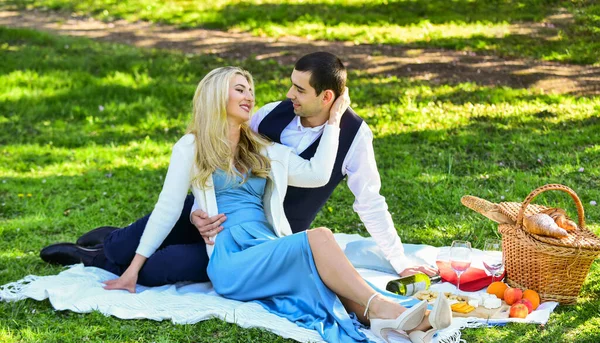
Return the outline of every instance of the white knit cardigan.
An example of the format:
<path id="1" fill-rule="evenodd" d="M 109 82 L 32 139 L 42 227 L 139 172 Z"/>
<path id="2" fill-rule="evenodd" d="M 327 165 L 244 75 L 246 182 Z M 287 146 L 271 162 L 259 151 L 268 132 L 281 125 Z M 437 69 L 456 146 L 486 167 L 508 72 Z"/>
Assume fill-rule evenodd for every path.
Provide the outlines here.
<path id="1" fill-rule="evenodd" d="M 336 157 L 339 139 L 339 126 L 326 125 L 315 155 L 310 160 L 306 160 L 296 155 L 292 149 L 283 145 L 274 143 L 268 146 L 263 152 L 271 161 L 271 168 L 263 198 L 264 209 L 267 219 L 272 226 L 276 235 L 280 237 L 293 234 L 283 208 L 283 202 L 288 186 L 311 188 L 324 186 L 329 181 Z M 194 134 L 186 134 L 174 146 L 169 166 L 163 187 L 153 211 L 147 223 L 136 252 L 146 257 L 151 256 L 158 248 L 170 232 L 181 215 L 185 199 L 190 188 L 201 209 L 211 217 L 219 213 L 212 179 L 210 177 L 204 189 L 192 184 L 192 178 L 196 175 L 195 156 L 196 147 Z M 208 256 L 212 255 L 213 245 L 207 245 Z M 212 237 L 213 242 L 217 237 Z"/>

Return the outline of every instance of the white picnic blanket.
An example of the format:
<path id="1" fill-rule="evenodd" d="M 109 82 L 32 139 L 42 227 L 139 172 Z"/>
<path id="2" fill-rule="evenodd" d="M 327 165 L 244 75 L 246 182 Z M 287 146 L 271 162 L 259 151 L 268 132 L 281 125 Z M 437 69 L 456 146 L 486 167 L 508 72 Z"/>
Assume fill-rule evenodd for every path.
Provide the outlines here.
<path id="1" fill-rule="evenodd" d="M 259 304 L 252 302 L 241 302 L 224 298 L 215 293 L 210 283 L 175 284 L 158 287 L 149 287 L 137 286 L 137 294 L 131 294 L 126 291 L 108 291 L 103 289 L 102 283 L 117 276 L 111 273 L 98 268 L 84 266 L 81 264 L 72 266 L 57 275 L 45 276 L 36 276 L 30 275 L 18 281 L 0 286 L 0 301 L 16 301 L 28 298 L 40 301 L 48 299 L 55 310 L 68 310 L 79 313 L 96 311 L 123 319 L 136 319 L 169 320 L 177 324 L 191 324 L 213 318 L 219 318 L 246 328 L 253 327 L 263 328 L 285 338 L 289 338 L 302 342 L 324 342 L 316 331 L 302 328 L 284 318 L 268 312 Z M 545 324 L 558 303 L 545 303 L 525 319 L 511 319 L 487 321 L 475 318 L 454 318 L 451 327 L 437 333 L 438 342 L 459 342 L 461 328 L 485 326 L 489 324 L 501 324 L 514 321 Z M 432 246 L 404 244 L 407 256 L 417 262 L 434 265 L 439 249 Z M 360 268 L 358 273 L 378 288 L 384 289 L 388 281 L 398 277 L 392 274 Z M 336 240 L 343 250 L 348 243 L 363 240 L 371 240 L 358 235 L 336 234 Z M 432 289 L 450 291 L 456 287 L 447 283 L 432 286 Z M 371 341 L 382 342 L 367 329 L 361 329 Z M 400 336 L 394 336 L 394 342 L 409 342 Z"/>

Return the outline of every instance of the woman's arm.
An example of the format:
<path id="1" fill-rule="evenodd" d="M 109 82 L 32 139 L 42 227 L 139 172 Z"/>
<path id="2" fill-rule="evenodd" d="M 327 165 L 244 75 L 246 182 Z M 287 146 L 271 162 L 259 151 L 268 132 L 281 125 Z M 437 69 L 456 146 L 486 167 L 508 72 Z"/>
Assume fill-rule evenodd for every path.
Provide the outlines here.
<path id="1" fill-rule="evenodd" d="M 105 289 L 124 289 L 134 293 L 139 272 L 147 259 L 157 250 L 174 226 L 180 216 L 191 182 L 191 177 L 193 162 L 193 136 L 186 135 L 174 145 L 169 166 L 161 193 L 144 230 L 134 258 L 125 272 L 117 279 L 106 282 Z"/>
<path id="2" fill-rule="evenodd" d="M 320 187 L 324 185 L 329 181 L 336 157 L 339 141 L 340 128 L 339 127 L 342 115 L 347 109 L 350 103 L 350 100 L 347 87 L 342 95 L 336 99 L 330 110 L 330 116 L 322 135 L 315 154 L 310 160 L 306 160 L 292 153 L 291 152 L 288 168 L 288 185 L 299 187 Z"/>

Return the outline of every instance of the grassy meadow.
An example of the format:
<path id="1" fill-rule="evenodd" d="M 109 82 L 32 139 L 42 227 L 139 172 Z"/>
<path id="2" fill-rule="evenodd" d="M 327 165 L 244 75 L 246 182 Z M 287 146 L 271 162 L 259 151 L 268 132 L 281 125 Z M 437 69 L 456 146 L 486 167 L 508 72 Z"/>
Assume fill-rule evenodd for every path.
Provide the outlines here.
<path id="1" fill-rule="evenodd" d="M 183 133 L 190 114 L 192 94 L 198 82 L 211 68 L 231 64 L 250 69 L 256 80 L 257 105 L 285 98 L 292 66 L 251 58 L 236 60 L 152 50 L 0 27 L 0 252 L 0 285 L 31 275 L 57 274 L 62 268 L 47 265 L 37 257 L 40 249 L 50 243 L 75 240 L 79 235 L 99 225 L 123 226 L 151 211 L 161 189 L 171 147 Z M 349 76 L 353 109 L 367 121 L 375 135 L 374 147 L 383 183 L 382 193 L 387 199 L 398 232 L 404 242 L 447 246 L 454 239 L 468 239 L 481 249 L 485 238 L 498 237 L 495 224 L 459 204 L 461 195 L 472 194 L 494 201 L 522 201 L 532 189 L 547 183 L 562 183 L 576 190 L 584 204 L 589 228 L 600 235 L 600 208 L 589 203 L 600 200 L 600 140 L 600 98 L 551 95 L 525 89 L 480 86 L 474 83 L 439 85 L 428 82 L 351 70 Z M 0 342 L 277 342 L 290 341 L 258 329 L 247 330 L 215 319 L 190 326 L 144 320 L 120 320 L 97 313 L 81 314 L 54 311 L 48 302 L 25 301 L 13 303 L 0 302 Z M 599 342 L 600 334 L 600 263 L 595 261 L 576 305 L 558 307 L 547 325 L 509 325 L 505 327 L 462 331 L 466 342 Z M 315 226 L 327 226 L 338 232 L 368 234 L 352 210 L 353 196 L 343 183 L 316 219 Z M 162 11 L 132 13 L 130 9 L 144 2 L 140 1 L 90 1 L 77 10 L 101 15 L 97 7 L 107 5 L 114 15 L 194 25 L 204 21 L 170 16 L 172 5 L 192 6 L 192 2 L 164 1 Z M 554 192 L 539 196 L 539 202 L 565 208 L 575 217 L 574 206 L 568 196 Z M 505 5 L 511 1 L 494 1 L 518 20 L 540 20 Z M 221 29 L 250 23 L 235 20 L 237 3 L 230 8 L 232 18 L 219 23 Z M 31 6 L 76 6 L 63 1 L 26 1 Z M 418 6 L 422 2 L 389 2 L 393 4 Z M 508 20 L 501 10 L 497 24 Z M 475 26 L 484 16 L 463 24 Z M 524 2 L 554 5 L 559 1 Z M 247 29 L 268 31 L 268 26 L 252 27 Z M 460 2 L 447 2 L 458 11 Z M 430 25 L 444 25 L 451 19 L 435 22 Z M 310 8 L 311 0 L 298 8 Z M 222 0 L 210 6 L 225 6 Z M 468 2 L 486 7 L 483 2 Z"/>
<path id="2" fill-rule="evenodd" d="M 133 21 L 142 20 L 175 25 L 182 27 L 203 27 L 216 29 L 251 32 L 256 35 L 275 37 L 291 35 L 313 39 L 382 44 L 407 44 L 418 47 L 434 47 L 491 53 L 504 56 L 520 56 L 546 60 L 585 64 L 598 64 L 600 47 L 600 4 L 594 0 L 430 0 L 426 1 L 398 0 L 227 0 L 206 1 L 174 0 L 155 1 L 151 0 L 79 0 L 5 0 L 4 8 L 19 9 L 57 10 L 80 15 L 88 15 L 107 21 L 122 19 Z"/>

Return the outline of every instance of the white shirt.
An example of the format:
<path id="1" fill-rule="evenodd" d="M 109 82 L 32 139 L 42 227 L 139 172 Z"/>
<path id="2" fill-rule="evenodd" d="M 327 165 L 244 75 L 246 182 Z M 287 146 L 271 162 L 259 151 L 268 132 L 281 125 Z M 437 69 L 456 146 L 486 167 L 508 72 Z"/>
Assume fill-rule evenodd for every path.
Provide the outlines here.
<path id="1" fill-rule="evenodd" d="M 401 241 L 395 228 L 384 197 L 380 194 L 381 182 L 375 159 L 373 145 L 373 133 L 364 121 L 356 135 L 342 164 L 342 174 L 347 176 L 347 185 L 355 197 L 353 208 L 358 215 L 368 231 L 398 274 L 412 265 L 405 255 Z M 326 124 L 312 128 L 302 126 L 300 117 L 296 116 L 284 129 L 281 134 L 281 144 L 290 147 L 298 154 L 302 152 L 321 136 Z M 281 102 L 273 102 L 262 107 L 251 117 L 250 126 L 253 131 L 258 132 L 258 128 L 262 120 Z M 195 200 L 192 212 L 199 208 Z"/>

